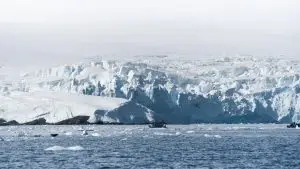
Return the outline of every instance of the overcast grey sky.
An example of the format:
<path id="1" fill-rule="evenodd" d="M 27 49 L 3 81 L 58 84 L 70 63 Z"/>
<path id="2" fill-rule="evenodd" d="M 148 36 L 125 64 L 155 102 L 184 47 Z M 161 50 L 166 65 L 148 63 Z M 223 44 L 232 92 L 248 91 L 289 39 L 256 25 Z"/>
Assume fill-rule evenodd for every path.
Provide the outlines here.
<path id="1" fill-rule="evenodd" d="M 163 54 L 193 58 L 200 58 L 212 56 L 229 56 L 239 54 L 262 56 L 277 56 L 284 55 L 290 57 L 297 57 L 300 53 L 300 1 L 295 0 L 163 0 L 31 0 L 0 0 L 0 59 L 4 62 L 12 62 L 17 61 L 21 63 L 25 61 L 37 63 L 43 62 L 68 62 L 89 56 L 102 55 L 107 57 L 114 56 L 125 56 Z"/>

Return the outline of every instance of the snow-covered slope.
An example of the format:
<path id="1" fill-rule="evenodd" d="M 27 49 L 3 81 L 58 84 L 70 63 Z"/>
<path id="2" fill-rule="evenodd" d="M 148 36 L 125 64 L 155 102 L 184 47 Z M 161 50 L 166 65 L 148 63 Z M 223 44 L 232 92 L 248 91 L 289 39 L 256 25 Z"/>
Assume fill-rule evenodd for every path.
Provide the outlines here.
<path id="1" fill-rule="evenodd" d="M 119 98 L 99 97 L 90 96 L 57 92 L 53 92 L 42 91 L 38 92 L 12 92 L 10 95 L 0 96 L 1 102 L 0 117 L 8 121 L 15 120 L 20 123 L 29 122 L 40 118 L 44 118 L 48 123 L 55 123 L 78 116 L 88 116 L 90 117 L 89 121 L 93 123 L 94 122 L 104 121 L 109 122 L 115 122 L 130 123 L 138 118 L 144 120 L 144 122 L 151 121 L 153 120 L 151 116 L 152 116 L 151 111 L 149 111 L 144 107 L 135 103 L 132 103 L 128 100 Z M 118 112 L 120 114 L 127 114 L 127 110 L 126 112 L 122 110 L 127 107 L 133 110 L 140 109 L 139 114 L 141 115 L 129 114 L 133 117 L 130 119 L 119 119 L 119 116 L 111 115 L 110 111 L 114 112 Z M 100 114 L 97 112 L 105 112 L 106 114 Z M 108 113 L 110 116 L 106 117 Z M 128 107 L 128 103 L 130 106 Z"/>
<path id="2" fill-rule="evenodd" d="M 20 77 L 13 80 L 3 80 L 0 86 L 1 99 L 0 104 L 0 118 L 9 119 L 17 119 L 21 121 L 48 112 L 52 113 L 45 118 L 50 122 L 58 121 L 69 117 L 70 108 L 74 115 L 88 115 L 99 120 L 106 121 L 132 123 L 163 119 L 170 123 L 223 122 L 233 123 L 246 122 L 290 122 L 293 118 L 295 113 L 300 111 L 300 101 L 299 97 L 300 89 L 299 82 L 300 62 L 297 60 L 274 58 L 259 59 L 252 57 L 217 58 L 204 60 L 188 60 L 169 58 L 165 56 L 142 56 L 131 59 L 106 61 L 98 60 L 90 60 L 81 64 L 66 65 L 54 68 L 47 68 L 33 72 L 23 73 Z M 54 118 L 54 114 L 63 114 L 58 118 Z"/>

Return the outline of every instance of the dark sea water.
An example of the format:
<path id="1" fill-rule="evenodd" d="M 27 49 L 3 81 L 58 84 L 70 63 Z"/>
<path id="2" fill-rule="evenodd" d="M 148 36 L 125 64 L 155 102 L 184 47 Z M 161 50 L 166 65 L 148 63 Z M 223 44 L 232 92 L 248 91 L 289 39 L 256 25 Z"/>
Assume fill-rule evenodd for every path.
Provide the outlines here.
<path id="1" fill-rule="evenodd" d="M 295 169 L 300 167 L 300 129 L 286 129 L 284 125 L 278 125 L 271 124 L 267 125 L 175 125 L 170 126 L 166 129 L 150 129 L 145 126 L 39 126 L 5 127 L 0 127 L 0 136 L 5 140 L 0 142 L 0 168 L 89 168 L 177 168 L 179 169 L 190 168 L 290 168 Z M 79 130 L 83 128 L 86 129 L 92 129 L 87 136 L 83 136 Z M 61 134 L 57 137 L 51 138 L 49 134 L 54 132 Z"/>

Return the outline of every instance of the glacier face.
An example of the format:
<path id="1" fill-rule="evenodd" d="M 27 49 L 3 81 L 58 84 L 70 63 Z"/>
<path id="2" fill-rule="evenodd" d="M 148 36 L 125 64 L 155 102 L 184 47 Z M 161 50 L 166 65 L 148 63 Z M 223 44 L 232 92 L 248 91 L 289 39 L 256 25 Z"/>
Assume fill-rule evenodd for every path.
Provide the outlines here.
<path id="1" fill-rule="evenodd" d="M 62 95 L 74 94 L 78 97 L 84 97 L 84 102 L 77 100 L 76 104 L 88 105 L 89 109 L 83 109 L 93 115 L 97 120 L 130 123 L 141 123 L 154 120 L 164 120 L 170 123 L 240 123 L 291 122 L 296 113 L 300 111 L 299 61 L 290 59 L 274 58 L 235 57 L 216 58 L 204 60 L 187 60 L 164 57 L 140 57 L 130 59 L 105 61 L 101 60 L 91 60 L 78 64 L 61 66 L 53 68 L 47 68 L 33 72 L 23 73 L 19 78 L 1 83 L 0 88 L 1 97 L 0 110 L 0 118 L 7 117 L 12 108 L 8 106 L 16 92 L 20 93 L 20 98 L 33 93 L 42 93 L 53 92 Z M 117 99 L 122 99 L 115 106 L 108 108 L 100 108 L 111 102 L 115 103 Z M 102 105 L 95 100 L 90 106 L 89 99 L 102 98 Z M 47 104 L 48 108 L 47 112 L 55 112 L 51 105 Z M 58 100 L 63 99 L 72 100 L 63 96 L 54 96 Z M 26 107 L 25 113 L 37 107 Z M 63 115 L 66 108 L 59 109 Z"/>

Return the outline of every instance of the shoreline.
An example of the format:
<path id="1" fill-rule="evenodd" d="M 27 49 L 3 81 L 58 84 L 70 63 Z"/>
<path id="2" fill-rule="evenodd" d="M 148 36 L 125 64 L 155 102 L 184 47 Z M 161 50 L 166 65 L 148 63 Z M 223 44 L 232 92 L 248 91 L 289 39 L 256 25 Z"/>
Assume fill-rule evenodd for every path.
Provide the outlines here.
<path id="1" fill-rule="evenodd" d="M 112 122 L 108 122 L 98 121 L 94 123 L 92 123 L 88 121 L 90 117 L 88 116 L 76 116 L 74 117 L 57 122 L 53 123 L 48 123 L 44 118 L 40 118 L 27 122 L 24 123 L 20 123 L 15 120 L 7 121 L 3 119 L 0 119 L 0 126 L 19 126 L 30 125 L 28 126 L 37 125 L 58 125 L 56 126 L 63 125 L 147 125 L 153 123 L 145 121 L 144 123 L 124 123 Z M 168 125 L 188 125 L 207 124 L 285 124 L 287 125 L 291 123 L 282 123 L 278 122 L 270 123 L 238 123 L 214 122 L 200 122 L 196 123 L 165 123 Z"/>

